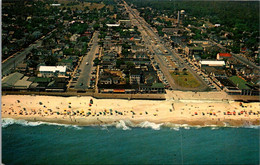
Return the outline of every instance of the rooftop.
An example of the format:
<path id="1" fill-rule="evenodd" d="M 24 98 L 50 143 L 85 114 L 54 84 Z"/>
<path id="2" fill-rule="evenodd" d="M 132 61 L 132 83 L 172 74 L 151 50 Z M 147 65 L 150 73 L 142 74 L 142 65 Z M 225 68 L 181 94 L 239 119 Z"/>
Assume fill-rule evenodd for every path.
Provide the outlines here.
<path id="1" fill-rule="evenodd" d="M 39 71 L 42 72 L 58 72 L 56 71 L 61 72 L 66 72 L 66 66 L 40 66 Z"/>
<path id="2" fill-rule="evenodd" d="M 231 57 L 233 56 L 229 53 L 219 53 L 219 56 L 222 57 Z"/>
<path id="3" fill-rule="evenodd" d="M 247 82 L 239 77 L 237 76 L 233 76 L 229 78 L 234 84 L 238 85 L 238 88 L 241 89 L 250 89 L 247 85 L 246 86 Z"/>
<path id="4" fill-rule="evenodd" d="M 200 64 L 203 65 L 225 65 L 225 61 L 219 61 L 207 60 L 204 60 L 200 61 Z"/>

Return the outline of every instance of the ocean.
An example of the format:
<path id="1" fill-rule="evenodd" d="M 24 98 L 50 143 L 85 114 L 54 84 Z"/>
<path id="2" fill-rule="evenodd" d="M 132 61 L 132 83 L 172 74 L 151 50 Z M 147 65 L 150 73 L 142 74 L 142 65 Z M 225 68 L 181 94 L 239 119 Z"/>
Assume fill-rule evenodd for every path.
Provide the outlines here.
<path id="1" fill-rule="evenodd" d="M 114 125 L 92 126 L 77 126 L 57 124 L 52 124 L 41 122 L 29 122 L 21 120 L 7 119 L 2 119 L 2 162 L 5 164 L 27 164 L 100 164 L 259 164 L 259 145 L 260 127 L 256 126 L 242 127 L 219 127 L 215 126 L 205 127 L 191 127 L 187 125 L 159 124 L 145 122 L 138 125 L 134 125 L 129 122 L 120 121 L 119 123 Z"/>

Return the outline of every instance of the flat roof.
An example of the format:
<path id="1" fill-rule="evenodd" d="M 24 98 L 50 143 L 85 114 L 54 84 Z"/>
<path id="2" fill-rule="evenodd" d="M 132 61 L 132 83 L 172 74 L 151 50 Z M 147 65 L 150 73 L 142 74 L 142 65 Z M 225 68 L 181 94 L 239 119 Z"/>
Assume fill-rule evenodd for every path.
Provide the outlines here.
<path id="1" fill-rule="evenodd" d="M 120 26 L 120 24 L 105 24 L 109 27 L 116 27 Z"/>
<path id="2" fill-rule="evenodd" d="M 247 82 L 239 77 L 237 76 L 233 76 L 229 78 L 234 84 L 238 85 L 238 88 L 241 89 L 250 89 L 247 85 L 246 86 Z"/>
<path id="3" fill-rule="evenodd" d="M 225 61 L 215 61 L 207 60 L 204 60 L 200 61 L 200 64 L 203 65 L 225 65 Z"/>
<path id="4" fill-rule="evenodd" d="M 14 72 L 16 73 L 13 73 L 8 76 L 2 80 L 2 85 L 3 87 L 10 86 L 14 85 L 17 81 L 21 79 L 24 75 L 18 72 Z"/>
<path id="5" fill-rule="evenodd" d="M 62 72 L 66 72 L 66 66 L 40 66 L 39 71 L 42 72 L 57 72 L 55 71 Z"/>

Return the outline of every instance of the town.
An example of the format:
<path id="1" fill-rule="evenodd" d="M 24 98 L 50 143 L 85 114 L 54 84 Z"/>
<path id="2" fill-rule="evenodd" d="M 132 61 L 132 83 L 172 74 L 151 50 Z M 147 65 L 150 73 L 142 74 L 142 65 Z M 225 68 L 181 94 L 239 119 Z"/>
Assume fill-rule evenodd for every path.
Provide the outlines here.
<path id="1" fill-rule="evenodd" d="M 151 6 L 134 0 L 79 1 L 81 0 L 67 1 L 60 0 L 54 1 L 23 1 L 19 2 L 3 1 L 2 8 L 2 93 L 28 94 L 81 95 L 115 94 L 119 97 L 128 94 L 138 95 L 144 98 L 159 98 L 167 92 L 176 91 L 189 91 L 198 92 L 221 91 L 229 95 L 259 96 L 260 91 L 259 70 L 259 31 L 258 27 L 250 29 L 235 27 L 230 32 L 229 25 L 218 23 L 219 20 L 202 16 L 195 17 L 189 8 L 185 9 L 180 5 L 172 10 L 161 10 L 157 2 L 153 1 Z M 23 8 L 23 13 L 18 14 L 19 8 Z"/>

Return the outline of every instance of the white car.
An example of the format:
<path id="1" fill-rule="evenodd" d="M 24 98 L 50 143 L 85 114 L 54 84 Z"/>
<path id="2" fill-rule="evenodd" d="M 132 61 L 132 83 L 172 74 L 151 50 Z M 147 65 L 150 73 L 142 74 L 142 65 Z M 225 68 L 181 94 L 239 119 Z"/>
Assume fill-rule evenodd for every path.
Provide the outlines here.
<path id="1" fill-rule="evenodd" d="M 86 65 L 90 64 L 88 63 L 90 62 L 86 62 Z"/>

